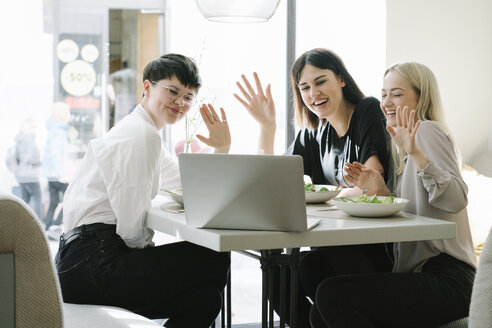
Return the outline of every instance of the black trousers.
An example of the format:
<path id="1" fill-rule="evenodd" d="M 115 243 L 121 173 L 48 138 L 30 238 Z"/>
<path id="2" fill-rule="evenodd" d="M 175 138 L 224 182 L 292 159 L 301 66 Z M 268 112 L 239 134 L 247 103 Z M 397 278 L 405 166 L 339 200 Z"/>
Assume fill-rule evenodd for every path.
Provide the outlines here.
<path id="1" fill-rule="evenodd" d="M 230 254 L 217 252 L 186 242 L 181 242 L 140 249 L 129 248 L 117 234 L 106 230 L 105 232 L 86 232 L 64 246 L 62 241 L 56 258 L 56 264 L 64 302 L 73 303 L 110 305 L 121 307 L 150 318 L 169 318 L 165 325 L 169 327 L 190 327 L 205 328 L 210 326 L 220 311 L 222 303 L 222 294 L 227 281 L 230 265 Z"/>
<path id="2" fill-rule="evenodd" d="M 60 210 L 57 217 L 55 221 L 53 221 L 55 211 L 58 205 L 62 201 L 61 197 L 65 192 L 69 184 L 56 181 L 49 181 L 48 186 L 50 198 L 49 205 L 45 220 L 45 230 L 48 230 L 51 225 L 61 225 L 63 218 L 63 210 Z"/>
<path id="3" fill-rule="evenodd" d="M 302 328 L 310 328 L 309 316 L 311 304 L 307 297 L 314 302 L 317 287 L 323 281 L 328 278 L 351 273 L 372 272 L 386 272 L 391 271 L 392 266 L 391 253 L 391 244 L 364 244 L 362 245 L 322 247 L 314 248 L 309 251 L 300 253 L 302 257 L 299 270 L 299 285 L 297 315 L 298 313 L 297 327 Z M 277 314 L 280 307 L 279 287 L 280 277 L 280 271 L 277 267 L 274 274 L 274 289 L 273 305 Z M 286 295 L 290 295 L 290 275 L 288 272 L 287 277 Z M 286 301 L 287 307 L 287 311 L 286 320 L 290 323 L 290 315 L 289 308 L 290 300 L 288 297 Z"/>
<path id="4" fill-rule="evenodd" d="M 377 273 L 346 275 L 328 278 L 319 285 L 310 317 L 312 328 L 342 328 L 355 327 L 359 328 L 380 327 L 434 327 L 464 317 L 468 316 L 471 294 L 475 271 L 472 267 L 446 254 L 442 254 L 427 261 L 421 273 Z"/>
<path id="5" fill-rule="evenodd" d="M 40 183 L 38 182 L 23 183 L 19 182 L 20 187 L 21 191 L 21 197 L 33 210 L 37 216 L 41 222 L 43 218 L 42 197 Z"/>

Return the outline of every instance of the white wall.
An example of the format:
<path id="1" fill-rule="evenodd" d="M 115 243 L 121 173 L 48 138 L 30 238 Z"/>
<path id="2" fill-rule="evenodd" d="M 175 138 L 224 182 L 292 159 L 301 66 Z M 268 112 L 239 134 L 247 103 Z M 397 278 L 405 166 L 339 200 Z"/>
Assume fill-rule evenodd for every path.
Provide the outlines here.
<path id="1" fill-rule="evenodd" d="M 447 122 L 458 144 L 464 163 L 470 163 L 479 152 L 492 148 L 492 0 L 387 0 L 387 41 L 386 64 L 390 65 L 402 61 L 415 61 L 423 63 L 433 70 L 438 80 L 445 109 Z"/>
<path id="2" fill-rule="evenodd" d="M 306 51 L 318 47 L 328 48 L 336 53 L 341 57 L 350 73 L 365 95 L 380 98 L 381 78 L 385 68 L 385 53 L 386 43 L 385 32 L 386 26 L 385 13 L 386 0 L 351 0 L 337 1 L 315 0 L 298 0 L 296 6 L 297 10 L 296 45 L 296 58 Z"/>

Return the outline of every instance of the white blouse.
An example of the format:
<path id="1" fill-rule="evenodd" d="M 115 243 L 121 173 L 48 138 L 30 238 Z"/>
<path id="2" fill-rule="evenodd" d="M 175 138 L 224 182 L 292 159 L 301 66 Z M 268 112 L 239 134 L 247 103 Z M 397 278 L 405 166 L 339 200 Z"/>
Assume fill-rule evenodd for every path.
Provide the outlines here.
<path id="1" fill-rule="evenodd" d="M 162 183 L 168 188 L 174 189 L 180 187 L 179 169 L 177 162 L 166 149 L 161 147 L 161 138 L 159 132 L 151 118 L 142 106 L 138 105 L 132 113 L 128 115 L 115 126 L 105 136 L 89 141 L 87 152 L 65 194 L 63 203 L 64 231 L 68 231 L 80 225 L 96 223 L 115 224 L 117 232 L 129 247 L 140 248 L 153 245 L 152 239 L 154 232 L 143 225 L 147 210 L 151 207 L 151 201 L 156 195 L 160 186 L 159 181 L 160 174 Z"/>

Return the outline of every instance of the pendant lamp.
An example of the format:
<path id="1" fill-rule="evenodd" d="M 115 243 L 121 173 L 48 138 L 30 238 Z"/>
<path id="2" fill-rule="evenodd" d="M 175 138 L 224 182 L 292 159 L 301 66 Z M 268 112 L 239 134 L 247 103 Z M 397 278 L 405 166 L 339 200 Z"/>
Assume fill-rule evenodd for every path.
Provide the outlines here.
<path id="1" fill-rule="evenodd" d="M 195 0 L 200 11 L 207 20 L 217 22 L 240 23 L 267 22 L 275 12 L 279 4 L 280 0 Z"/>

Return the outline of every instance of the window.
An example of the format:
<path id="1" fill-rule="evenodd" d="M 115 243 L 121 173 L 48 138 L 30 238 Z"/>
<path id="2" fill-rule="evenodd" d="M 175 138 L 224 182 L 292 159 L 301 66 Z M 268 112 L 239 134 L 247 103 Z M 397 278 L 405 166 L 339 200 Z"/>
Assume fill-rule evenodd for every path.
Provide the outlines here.
<path id="1" fill-rule="evenodd" d="M 282 1 L 270 21 L 266 23 L 256 24 L 229 24 L 209 22 L 204 19 L 196 6 L 187 1 L 171 0 L 169 4 L 169 51 L 182 53 L 196 59 L 199 66 L 203 84 L 199 98 L 206 102 L 211 102 L 217 110 L 221 107 L 225 108 L 232 135 L 231 153 L 256 153 L 259 130 L 256 121 L 249 115 L 244 107 L 233 97 L 233 93 L 241 94 L 235 83 L 241 80 L 241 74 L 245 74 L 253 84 L 252 73 L 256 71 L 259 75 L 264 88 L 268 83 L 272 84 L 272 90 L 277 110 L 277 135 L 275 148 L 277 153 L 282 153 L 285 148 L 285 142 L 283 136 L 285 129 L 284 117 L 285 111 L 286 49 L 286 2 Z M 185 138 L 184 121 L 171 127 L 171 145 Z M 207 133 L 204 124 L 200 128 L 200 133 Z M 199 106 L 200 102 L 190 110 L 191 114 Z"/>
<path id="2" fill-rule="evenodd" d="M 297 56 L 310 49 L 318 47 L 323 47 L 332 50 L 342 58 L 349 72 L 366 96 L 370 95 L 379 99 L 383 73 L 385 69 L 386 43 L 386 0 L 366 1 L 360 0 L 335 1 L 309 0 L 307 1 L 297 1 L 297 29 L 296 42 Z"/>
<path id="3" fill-rule="evenodd" d="M 110 74 L 124 67 L 124 63 L 137 71 L 136 99 L 138 103 L 141 93 L 138 89 L 141 78 L 142 62 L 146 62 L 164 51 L 181 53 L 196 59 L 203 81 L 198 103 L 190 113 L 203 101 L 225 109 L 232 134 L 232 153 L 257 153 L 258 125 L 241 104 L 233 97 L 233 93 L 240 94 L 236 84 L 244 73 L 252 83 L 252 72 L 258 72 L 264 88 L 271 83 L 277 113 L 276 154 L 283 154 L 285 147 L 286 82 L 288 78 L 286 63 L 286 35 L 287 1 L 283 0 L 269 22 L 258 24 L 228 24 L 207 22 L 201 15 L 193 0 L 143 1 L 131 3 L 143 8 L 129 7 L 127 0 L 90 0 L 82 2 L 59 0 L 25 0 L 20 2 L 12 1 L 0 1 L 0 133 L 0 181 L 0 192 L 9 193 L 17 183 L 12 173 L 8 171 L 4 160 L 8 147 L 12 144 L 24 120 L 30 118 L 37 122 L 36 142 L 43 153 L 47 133 L 43 123 L 49 116 L 53 102 L 66 95 L 60 92 L 59 76 L 61 64 L 54 49 L 62 38 L 73 39 L 80 51 L 88 43 L 94 43 L 99 50 L 98 59 L 85 61 L 96 67 L 95 81 L 87 107 L 99 99 L 98 106 L 88 110 L 78 108 L 72 112 L 71 123 L 73 133 L 72 152 L 74 158 L 80 158 L 84 151 L 84 144 L 110 127 L 112 106 L 106 86 L 111 80 Z M 326 47 L 338 53 L 365 94 L 378 97 L 385 64 L 385 0 L 350 0 L 344 1 L 304 0 L 297 1 L 296 56 L 314 47 Z M 246 279 L 255 287 L 233 287 L 233 323 L 260 322 L 261 272 L 257 262 L 236 254 L 233 260 L 235 269 L 232 280 Z M 169 129 L 165 135 L 172 151 L 177 142 L 185 138 L 183 121 Z M 139 21 L 153 32 L 151 44 L 139 43 L 133 34 Z M 45 206 L 49 198 L 44 177 L 40 179 Z M 207 134 L 202 123 L 198 133 Z M 166 8 L 158 7 L 166 2 Z M 241 310 L 236 302 L 241 302 Z"/>

